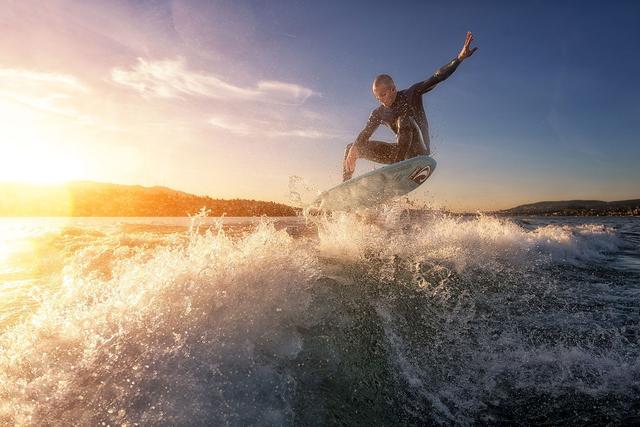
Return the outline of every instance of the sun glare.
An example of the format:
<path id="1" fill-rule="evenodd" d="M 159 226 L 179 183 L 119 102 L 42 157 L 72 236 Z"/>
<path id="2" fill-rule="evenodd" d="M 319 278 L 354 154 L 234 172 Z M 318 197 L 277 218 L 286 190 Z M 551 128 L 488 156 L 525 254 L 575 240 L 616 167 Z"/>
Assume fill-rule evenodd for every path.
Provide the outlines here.
<path id="1" fill-rule="evenodd" d="M 83 164 L 74 153 L 69 142 L 63 141 L 62 135 L 41 116 L 15 104 L 0 102 L 0 115 L 5 119 L 0 126 L 0 181 L 13 181 L 50 184 L 63 182 L 81 177 L 83 172 Z"/>

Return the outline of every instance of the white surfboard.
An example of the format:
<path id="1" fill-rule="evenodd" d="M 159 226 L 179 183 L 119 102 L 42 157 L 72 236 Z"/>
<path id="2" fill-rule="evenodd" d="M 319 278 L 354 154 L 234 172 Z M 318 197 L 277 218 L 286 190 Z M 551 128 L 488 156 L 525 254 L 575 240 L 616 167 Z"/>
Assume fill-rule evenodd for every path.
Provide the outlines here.
<path id="1" fill-rule="evenodd" d="M 388 165 L 349 180 L 320 194 L 310 205 L 310 209 L 327 210 L 345 210 L 362 207 L 368 207 L 385 202 L 395 197 L 404 195 L 418 188 L 433 172 L 436 166 L 435 160 L 428 156 L 419 156 L 393 164 Z"/>

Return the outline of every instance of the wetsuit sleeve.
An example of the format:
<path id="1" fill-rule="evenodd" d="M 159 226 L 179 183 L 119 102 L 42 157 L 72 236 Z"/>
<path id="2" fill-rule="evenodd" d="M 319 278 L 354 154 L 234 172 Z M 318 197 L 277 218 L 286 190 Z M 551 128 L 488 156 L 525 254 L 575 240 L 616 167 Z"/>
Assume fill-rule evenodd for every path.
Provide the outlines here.
<path id="1" fill-rule="evenodd" d="M 359 146 L 366 142 L 372 135 L 379 126 L 381 121 L 375 109 L 370 115 L 368 120 L 364 128 L 360 133 L 357 138 L 354 145 Z"/>
<path id="2" fill-rule="evenodd" d="M 443 81 L 449 77 L 457 68 L 461 62 L 457 57 L 442 67 L 437 70 L 432 76 L 425 80 L 421 82 L 414 84 L 410 89 L 411 91 L 421 95 L 431 90 L 439 83 Z"/>
<path id="3" fill-rule="evenodd" d="M 397 138 L 398 149 L 394 163 L 399 161 L 404 160 L 409 150 L 412 140 L 412 133 L 411 122 L 409 117 L 405 115 L 398 118 L 398 122 L 397 123 L 398 127 Z"/>

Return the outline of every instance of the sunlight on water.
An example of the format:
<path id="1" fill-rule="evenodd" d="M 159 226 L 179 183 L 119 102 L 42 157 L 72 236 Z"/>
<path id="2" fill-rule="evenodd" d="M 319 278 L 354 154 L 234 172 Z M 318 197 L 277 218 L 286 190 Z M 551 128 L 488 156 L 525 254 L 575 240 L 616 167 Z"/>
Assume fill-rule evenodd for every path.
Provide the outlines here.
<path id="1" fill-rule="evenodd" d="M 0 274 L 2 274 L 3 273 L 5 268 L 9 268 L 7 264 L 8 259 L 11 252 L 11 247 L 9 242 L 7 241 L 0 241 Z"/>

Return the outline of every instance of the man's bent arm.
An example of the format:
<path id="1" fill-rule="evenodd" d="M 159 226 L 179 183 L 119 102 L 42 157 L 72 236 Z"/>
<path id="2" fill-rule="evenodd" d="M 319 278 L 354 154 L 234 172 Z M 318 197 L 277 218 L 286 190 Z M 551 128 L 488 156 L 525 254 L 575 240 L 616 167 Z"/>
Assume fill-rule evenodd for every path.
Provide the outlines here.
<path id="1" fill-rule="evenodd" d="M 417 91 L 421 95 L 431 90 L 439 83 L 443 81 L 449 77 L 457 68 L 462 61 L 456 57 L 448 63 L 442 67 L 437 70 L 432 76 L 427 79 L 412 86 L 411 88 Z"/>
<path id="2" fill-rule="evenodd" d="M 356 140 L 354 146 L 358 146 L 362 144 L 368 140 L 379 126 L 381 121 L 375 111 L 371 113 L 371 114 L 363 130 L 361 131 Z"/>

